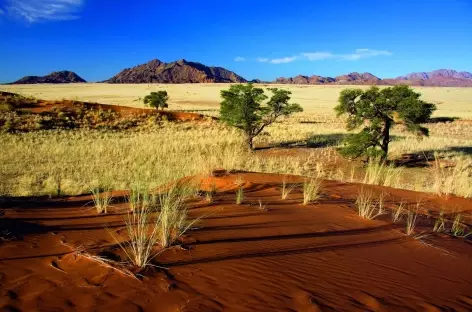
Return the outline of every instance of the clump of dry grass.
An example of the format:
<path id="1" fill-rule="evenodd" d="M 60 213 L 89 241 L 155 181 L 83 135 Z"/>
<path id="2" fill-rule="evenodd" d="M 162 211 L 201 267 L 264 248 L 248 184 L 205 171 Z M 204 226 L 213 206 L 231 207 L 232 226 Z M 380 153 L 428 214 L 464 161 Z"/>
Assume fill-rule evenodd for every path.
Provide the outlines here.
<path id="1" fill-rule="evenodd" d="M 113 197 L 112 193 L 110 189 L 101 187 L 96 187 L 98 188 L 92 188 L 91 192 L 92 196 L 92 200 L 96 209 L 97 213 L 107 213 L 107 211 L 111 204 L 113 199 Z"/>
<path id="2" fill-rule="evenodd" d="M 243 202 L 244 198 L 244 189 L 243 184 L 244 186 L 244 180 L 241 175 L 238 175 L 234 183 L 237 186 L 235 194 L 236 195 L 235 202 L 238 206 L 239 205 Z"/>
<path id="3" fill-rule="evenodd" d="M 210 190 L 204 191 L 204 196 L 206 201 L 209 203 L 213 202 L 214 198 L 214 196 L 217 192 L 217 188 L 215 183 L 212 183 L 211 186 Z"/>
<path id="4" fill-rule="evenodd" d="M 401 220 L 402 216 L 403 216 L 403 212 L 405 209 L 403 201 L 401 203 L 395 207 L 392 211 L 392 220 L 395 224 L 396 223 Z"/>
<path id="5" fill-rule="evenodd" d="M 289 184 L 286 183 L 288 182 L 284 179 L 282 183 L 282 187 L 281 198 L 283 200 L 287 199 L 288 195 L 299 186 L 295 183 Z"/>
<path id="6" fill-rule="evenodd" d="M 472 235 L 472 231 L 467 232 L 467 227 L 464 223 L 464 218 L 462 214 L 463 213 L 457 213 L 454 218 L 452 224 L 450 232 L 452 236 L 465 238 L 471 235 Z"/>
<path id="7" fill-rule="evenodd" d="M 445 216 L 445 211 L 446 210 L 442 209 L 439 214 L 438 218 L 436 218 L 433 228 L 433 232 L 442 233 L 446 232 L 446 227 L 447 219 Z"/>
<path id="8" fill-rule="evenodd" d="M 158 220 L 160 219 L 153 219 L 153 208 L 148 205 L 140 205 L 139 209 L 134 209 L 128 213 L 125 223 L 128 236 L 128 240 L 123 242 L 118 239 L 110 232 L 112 236 L 124 252 L 131 263 L 140 268 L 143 268 L 147 266 L 157 254 L 154 250 L 154 246 L 158 243 L 160 236 L 160 226 Z"/>
<path id="9" fill-rule="evenodd" d="M 264 203 L 260 200 L 258 200 L 258 206 L 259 210 L 266 211 L 270 210 L 269 209 L 267 204 L 262 204 Z"/>
<path id="10" fill-rule="evenodd" d="M 362 187 L 357 197 L 355 204 L 357 208 L 359 216 L 363 218 L 371 220 L 375 218 L 378 214 L 378 210 L 375 201 L 374 195 L 372 191 L 373 190 L 367 190 L 363 188 Z"/>
<path id="11" fill-rule="evenodd" d="M 160 213 L 157 223 L 159 228 L 160 243 L 162 247 L 168 247 L 174 243 L 179 238 L 183 235 L 195 224 L 199 221 L 199 219 L 191 220 L 188 219 L 188 213 L 185 202 L 189 195 L 193 193 L 193 188 L 188 185 L 181 185 L 179 186 L 172 186 L 169 190 L 164 193 L 159 195 Z"/>
<path id="12" fill-rule="evenodd" d="M 238 206 L 239 205 L 243 202 L 244 198 L 244 188 L 241 186 L 239 186 L 236 190 L 236 197 L 235 202 Z"/>
<path id="13" fill-rule="evenodd" d="M 303 185 L 303 204 L 306 205 L 310 203 L 319 199 L 320 197 L 320 193 L 321 189 L 322 181 L 320 178 L 316 177 L 314 178 L 306 179 Z"/>
<path id="14" fill-rule="evenodd" d="M 147 187 L 140 183 L 137 183 L 130 196 L 133 209 L 129 212 L 125 220 L 125 224 L 128 236 L 128 240 L 124 242 L 120 241 L 112 234 L 113 237 L 125 253 L 130 262 L 136 266 L 142 268 L 148 265 L 157 254 L 165 248 L 171 246 L 174 242 L 188 231 L 199 219 L 191 220 L 188 219 L 188 212 L 184 202 L 190 195 L 195 193 L 195 189 L 189 185 L 180 185 L 174 184 L 169 187 L 163 192 L 156 195 L 150 195 Z M 159 245 L 162 248 L 156 252 L 155 245 Z"/>
<path id="15" fill-rule="evenodd" d="M 359 216 L 370 220 L 374 219 L 379 216 L 385 214 L 385 198 L 386 194 L 384 192 L 380 193 L 378 197 L 376 197 L 371 189 L 366 190 L 364 187 L 362 187 L 357 197 L 355 204 L 357 208 Z"/>
<path id="16" fill-rule="evenodd" d="M 417 222 L 418 217 L 420 208 L 421 208 L 421 202 L 422 201 L 418 200 L 416 205 L 416 209 L 415 210 L 409 209 L 406 216 L 406 220 L 405 231 L 406 235 L 410 236 L 414 234 L 415 233 L 415 229 Z"/>
<path id="17" fill-rule="evenodd" d="M 397 168 L 392 165 L 388 165 L 384 162 L 379 162 L 375 159 L 369 161 L 366 166 L 365 171 L 363 182 L 365 184 L 381 185 L 385 186 L 398 187 L 401 182 L 400 180 L 402 175 L 403 169 L 401 168 Z"/>

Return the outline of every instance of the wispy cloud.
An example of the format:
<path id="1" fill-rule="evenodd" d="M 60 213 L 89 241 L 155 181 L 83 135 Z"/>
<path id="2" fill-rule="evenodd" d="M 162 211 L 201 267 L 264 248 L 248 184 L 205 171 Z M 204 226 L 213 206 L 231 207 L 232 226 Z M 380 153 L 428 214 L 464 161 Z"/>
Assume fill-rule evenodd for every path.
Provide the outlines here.
<path id="1" fill-rule="evenodd" d="M 84 0 L 6 0 L 6 3 L 4 7 L 6 14 L 16 18 L 23 19 L 30 23 L 42 21 L 66 20 L 70 20 L 79 18 L 78 13 L 79 9 L 82 7 Z"/>
<path id="2" fill-rule="evenodd" d="M 334 56 L 332 53 L 328 52 L 314 52 L 310 53 L 302 53 L 301 55 L 311 61 L 322 60 L 323 60 L 335 57 Z"/>
<path id="3" fill-rule="evenodd" d="M 266 58 L 257 58 L 257 61 L 260 62 L 265 62 L 275 64 L 289 63 L 294 61 L 298 59 L 298 56 L 292 56 L 290 57 L 276 58 L 272 59 Z"/>
<path id="4" fill-rule="evenodd" d="M 344 55 L 340 55 L 340 59 L 341 58 L 345 60 L 359 60 L 359 59 L 372 57 L 379 56 L 388 56 L 392 55 L 392 52 L 384 50 L 380 50 L 362 49 L 356 49 L 354 53 Z"/>
<path id="5" fill-rule="evenodd" d="M 289 63 L 294 61 L 299 57 L 295 56 L 290 56 L 292 57 L 286 57 L 273 59 L 269 60 L 269 62 L 274 64 Z"/>
<path id="6" fill-rule="evenodd" d="M 323 51 L 309 52 L 301 53 L 296 56 L 287 57 L 271 59 L 265 58 L 258 58 L 257 61 L 260 62 L 265 62 L 275 64 L 287 63 L 292 62 L 297 60 L 320 61 L 329 59 L 333 59 L 351 61 L 355 61 L 361 59 L 379 56 L 388 56 L 392 55 L 392 52 L 384 50 L 358 49 L 357 48 L 354 52 L 346 54 L 336 54 L 331 52 Z"/>
<path id="7" fill-rule="evenodd" d="M 239 56 L 235 57 L 234 61 L 237 62 L 242 62 L 246 61 L 246 58 L 244 57 Z"/>

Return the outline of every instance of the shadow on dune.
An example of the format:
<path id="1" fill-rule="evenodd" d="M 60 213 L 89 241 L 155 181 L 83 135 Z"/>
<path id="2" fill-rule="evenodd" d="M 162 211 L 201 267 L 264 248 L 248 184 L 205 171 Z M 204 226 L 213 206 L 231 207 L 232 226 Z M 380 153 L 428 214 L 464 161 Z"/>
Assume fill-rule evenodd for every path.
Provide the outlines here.
<path id="1" fill-rule="evenodd" d="M 427 123 L 444 123 L 451 122 L 461 119 L 458 117 L 432 117 L 434 118 L 430 118 Z"/>
<path id="2" fill-rule="evenodd" d="M 422 168 L 431 166 L 430 162 L 435 161 L 436 157 L 441 161 L 445 159 L 443 156 L 435 156 L 435 154 L 450 153 L 456 153 L 461 154 L 465 156 L 472 156 L 472 147 L 464 146 L 453 146 L 447 148 L 435 150 L 429 150 L 413 153 L 406 153 L 395 159 L 391 162 L 396 166 L 400 167 L 415 168 Z M 453 166 L 452 162 L 448 167 Z"/>

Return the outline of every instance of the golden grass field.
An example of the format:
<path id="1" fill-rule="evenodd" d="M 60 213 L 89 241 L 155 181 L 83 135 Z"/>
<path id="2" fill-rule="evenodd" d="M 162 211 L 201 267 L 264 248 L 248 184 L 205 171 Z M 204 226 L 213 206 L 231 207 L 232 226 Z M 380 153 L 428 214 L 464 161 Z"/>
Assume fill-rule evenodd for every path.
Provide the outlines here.
<path id="1" fill-rule="evenodd" d="M 245 150 L 243 136 L 235 129 L 228 128 L 216 121 L 177 123 L 163 122 L 137 130 L 108 132 L 95 130 L 54 131 L 50 130 L 20 134 L 0 133 L 3 150 L 0 156 L 0 194 L 16 195 L 61 194 L 77 194 L 86 193 L 99 184 L 115 189 L 127 189 L 134 181 L 145 180 L 153 187 L 170 180 L 201 173 L 209 173 L 216 168 L 321 176 L 325 178 L 348 181 L 368 181 L 372 183 L 442 194 L 454 193 L 466 197 L 472 197 L 472 135 L 470 119 L 472 119 L 472 88 L 416 88 L 426 100 L 437 104 L 436 117 L 459 117 L 463 119 L 452 122 L 429 124 L 430 137 L 420 140 L 398 127 L 394 130 L 395 140 L 391 144 L 391 159 L 406 153 L 436 153 L 440 159 L 431 166 L 423 168 L 383 168 L 377 179 L 371 179 L 365 176 L 366 169 L 358 162 L 350 162 L 343 159 L 336 153 L 335 146 L 345 132 L 343 120 L 336 118 L 333 110 L 339 93 L 345 86 L 296 86 L 280 85 L 293 91 L 293 101 L 302 105 L 304 112 L 271 125 L 255 142 L 258 147 L 266 147 L 289 144 L 291 148 L 275 148 L 259 150 L 254 153 Z M 43 99 L 66 99 L 132 106 L 144 107 L 138 99 L 153 90 L 166 89 L 170 95 L 169 110 L 201 110 L 203 114 L 218 115 L 219 91 L 229 86 L 225 84 L 148 85 L 73 84 L 67 85 L 16 85 L 0 86 L 1 90 L 32 96 Z M 307 141 L 313 143 L 311 148 L 306 146 Z"/>
<path id="2" fill-rule="evenodd" d="M 218 109 L 220 100 L 220 90 L 228 88 L 228 84 L 115 84 L 87 83 L 86 84 L 16 85 L 6 85 L 0 86 L 1 90 L 28 95 L 47 100 L 70 99 L 120 105 L 142 107 L 142 103 L 135 100 L 154 90 L 167 90 L 170 97 L 170 109 Z M 434 116 L 451 117 L 456 117 L 472 119 L 472 88 L 463 88 L 415 87 L 414 89 L 422 94 L 425 100 L 436 104 L 438 108 Z M 281 85 L 267 85 L 271 87 L 276 87 L 288 89 L 292 92 L 293 101 L 300 104 L 308 113 L 333 114 L 333 108 L 336 104 L 339 93 L 342 89 L 353 87 L 366 88 L 370 86 L 353 86 Z"/>

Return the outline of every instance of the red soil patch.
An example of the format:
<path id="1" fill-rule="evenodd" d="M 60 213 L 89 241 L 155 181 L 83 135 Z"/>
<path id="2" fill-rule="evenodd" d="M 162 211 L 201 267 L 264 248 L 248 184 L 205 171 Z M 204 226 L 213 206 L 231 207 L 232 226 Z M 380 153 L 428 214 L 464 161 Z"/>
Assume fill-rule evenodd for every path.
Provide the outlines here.
<path id="1" fill-rule="evenodd" d="M 97 215 L 89 203 L 90 195 L 62 199 L 19 199 L 3 202 L 5 214 L 1 221 L 18 238 L 0 243 L 0 259 L 1 309 L 14 311 L 91 310 L 114 311 L 410 311 L 472 311 L 472 245 L 467 240 L 440 235 L 431 235 L 421 240 L 404 235 L 404 224 L 391 224 L 388 214 L 372 221 L 359 218 L 352 203 L 362 185 L 325 180 L 320 202 L 305 206 L 301 204 L 302 190 L 294 190 L 285 201 L 280 199 L 282 175 L 246 173 L 227 175 L 220 172 L 210 179 L 203 179 L 204 187 L 216 186 L 218 190 L 211 204 L 201 200 L 192 201 L 189 205 L 191 216 L 204 216 L 201 225 L 183 238 L 183 248 L 172 247 L 155 258 L 153 263 L 168 269 L 148 269 L 139 280 L 73 252 L 81 246 L 90 254 L 105 254 L 113 258 L 120 254 L 108 230 L 119 236 L 125 232 L 122 220 L 126 214 L 127 204 L 115 203 L 109 214 Z M 377 192 L 385 191 L 387 206 L 401 201 L 414 204 L 420 197 L 427 209 L 418 222 L 417 231 L 430 231 L 434 221 L 426 215 L 435 215 L 441 207 L 470 214 L 472 207 L 472 200 L 453 197 L 446 200 L 432 195 L 388 188 L 372 187 Z M 237 175 L 244 181 L 245 197 L 241 205 L 234 205 Z M 302 182 L 302 177 L 289 176 L 289 182 Z M 268 210 L 259 210 L 259 201 L 268 206 Z"/>
<path id="2" fill-rule="evenodd" d="M 16 108 L 19 108 L 34 113 L 38 113 L 50 111 L 54 109 L 67 110 L 77 110 L 78 108 L 82 108 L 96 110 L 112 111 L 124 115 L 129 115 L 158 114 L 162 116 L 166 116 L 169 120 L 176 120 L 185 121 L 202 120 L 205 116 L 201 114 L 185 112 L 167 111 L 153 109 L 139 108 L 115 105 L 66 100 L 49 101 L 47 100 L 37 100 L 36 102 L 30 101 Z M 5 92 L 0 92 L 0 100 L 8 96 L 14 96 L 17 94 Z"/>

